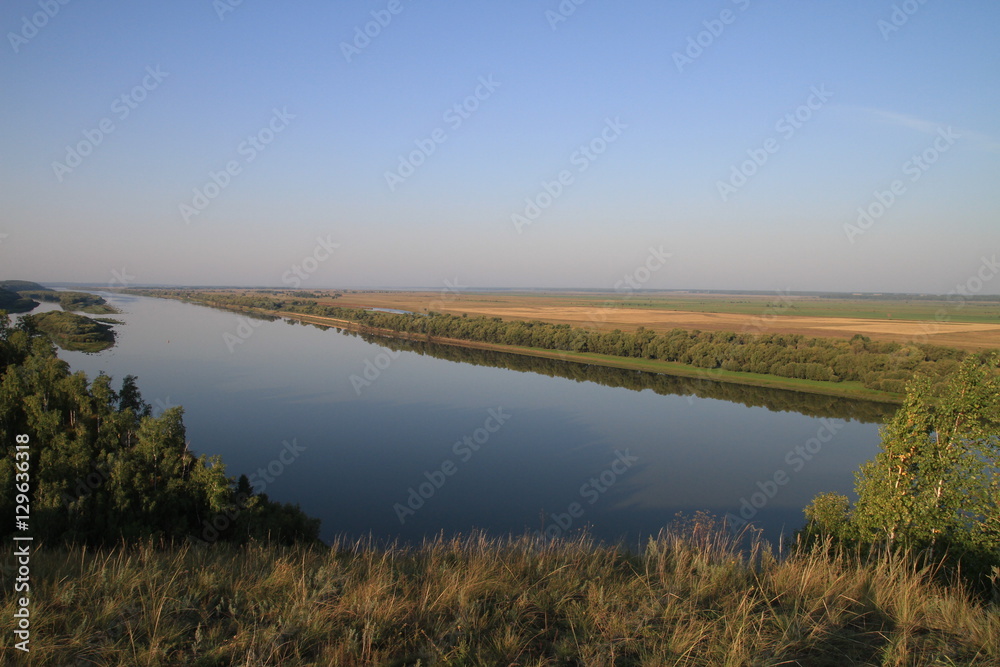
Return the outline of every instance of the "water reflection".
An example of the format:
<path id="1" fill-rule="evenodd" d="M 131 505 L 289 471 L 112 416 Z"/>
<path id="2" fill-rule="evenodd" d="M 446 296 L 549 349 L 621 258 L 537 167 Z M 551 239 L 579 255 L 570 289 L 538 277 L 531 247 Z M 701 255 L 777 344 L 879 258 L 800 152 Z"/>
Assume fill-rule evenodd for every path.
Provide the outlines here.
<path id="1" fill-rule="evenodd" d="M 369 342 L 395 350 L 405 350 L 457 363 L 479 365 L 570 379 L 579 382 L 591 382 L 610 387 L 621 387 L 637 391 L 649 390 L 662 395 L 672 395 L 714 399 L 743 404 L 749 407 L 763 407 L 775 412 L 794 412 L 809 416 L 855 420 L 863 423 L 884 424 L 898 408 L 895 404 L 745 385 L 700 378 L 692 378 L 537 357 L 416 341 L 401 340 L 343 331 L 345 335 L 359 337 Z M 307 326 L 326 328 L 321 325 L 312 324 Z"/>
<path id="2" fill-rule="evenodd" d="M 587 526 L 598 539 L 639 541 L 668 524 L 677 511 L 735 513 L 780 469 L 789 479 L 752 517 L 773 536 L 802 525 L 802 508 L 820 491 L 850 493 L 855 469 L 878 450 L 877 424 L 891 408 L 879 404 L 621 370 L 486 351 L 368 337 L 284 321 L 246 320 L 244 315 L 169 300 L 118 296 L 108 300 L 123 309 L 118 346 L 97 356 L 60 352 L 75 370 L 137 376 L 146 399 L 155 406 L 184 405 L 188 437 L 195 452 L 222 455 L 231 476 L 267 471 L 289 441 L 302 447 L 301 453 L 266 484 L 265 492 L 276 501 L 300 503 L 305 512 L 322 519 L 324 540 L 339 534 L 416 541 L 430 535 L 483 529 L 495 535 L 558 528 L 571 534 Z M 801 466 L 788 457 L 815 437 L 827 418 L 844 426 Z M 381 368 L 370 384 L 358 388 L 350 381 L 376 360 Z M 501 425 L 490 411 L 511 415 Z"/>

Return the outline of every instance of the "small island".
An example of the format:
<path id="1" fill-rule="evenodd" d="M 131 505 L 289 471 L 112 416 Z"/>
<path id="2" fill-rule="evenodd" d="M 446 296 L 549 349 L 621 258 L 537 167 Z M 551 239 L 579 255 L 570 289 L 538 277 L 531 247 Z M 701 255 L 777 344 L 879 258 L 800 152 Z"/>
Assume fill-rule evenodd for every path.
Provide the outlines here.
<path id="1" fill-rule="evenodd" d="M 49 312 L 23 316 L 22 322 L 44 334 L 61 349 L 91 353 L 101 352 L 115 345 L 115 332 L 110 324 L 80 315 L 67 312 L 53 311 Z"/>
<path id="2" fill-rule="evenodd" d="M 104 298 L 94 294 L 75 291 L 58 291 L 31 281 L 17 280 L 0 281 L 0 289 L 10 292 L 25 300 L 22 305 L 23 310 L 13 310 L 4 306 L 0 300 L 0 308 L 9 312 L 28 312 L 37 306 L 40 301 L 59 303 L 63 310 L 75 312 L 84 312 L 92 314 L 118 314 L 118 309 L 108 304 Z"/>

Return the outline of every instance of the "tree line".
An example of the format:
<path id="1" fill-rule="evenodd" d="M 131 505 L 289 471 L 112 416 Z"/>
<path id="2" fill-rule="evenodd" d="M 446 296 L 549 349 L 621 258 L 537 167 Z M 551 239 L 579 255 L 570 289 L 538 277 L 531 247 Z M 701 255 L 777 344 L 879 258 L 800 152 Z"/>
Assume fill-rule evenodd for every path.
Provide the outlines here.
<path id="1" fill-rule="evenodd" d="M 649 390 L 661 395 L 695 396 L 738 403 L 751 407 L 764 407 L 772 411 L 791 411 L 810 416 L 856 420 L 863 423 L 886 423 L 897 407 L 888 403 L 865 401 L 828 395 L 724 382 L 703 378 L 693 378 L 599 365 L 574 363 L 552 358 L 515 354 L 506 352 L 399 339 L 384 338 L 343 330 L 344 335 L 361 337 L 370 342 L 395 350 L 404 350 L 458 363 L 496 367 L 519 372 L 528 372 L 638 391 Z"/>
<path id="2" fill-rule="evenodd" d="M 606 331 L 536 321 L 504 320 L 499 317 L 469 317 L 431 312 L 426 315 L 393 313 L 341 307 L 277 295 L 227 294 L 167 290 L 149 293 L 155 296 L 170 296 L 223 307 L 291 312 L 352 321 L 374 332 L 381 329 L 435 337 L 564 351 L 593 353 L 628 358 L 674 362 L 704 369 L 708 378 L 713 370 L 753 373 L 788 378 L 830 382 L 854 381 L 871 390 L 902 394 L 909 379 L 918 374 L 929 379 L 932 385 L 942 385 L 970 352 L 918 342 L 903 343 L 875 340 L 857 333 L 852 339 L 818 338 L 794 334 L 711 331 L 674 329 L 661 334 L 641 327 L 632 333 L 620 330 Z M 989 353 L 975 355 L 984 360 Z"/>

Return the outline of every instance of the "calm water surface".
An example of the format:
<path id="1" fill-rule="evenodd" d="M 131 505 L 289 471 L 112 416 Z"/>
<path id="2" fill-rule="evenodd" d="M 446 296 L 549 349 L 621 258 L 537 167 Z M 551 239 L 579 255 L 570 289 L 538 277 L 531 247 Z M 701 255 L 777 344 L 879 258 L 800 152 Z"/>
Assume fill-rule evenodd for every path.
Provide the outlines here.
<path id="1" fill-rule="evenodd" d="M 256 487 L 278 501 L 299 503 L 308 514 L 322 519 L 324 540 L 341 535 L 407 540 L 479 528 L 499 535 L 541 529 L 572 534 L 585 527 L 597 538 L 637 543 L 667 524 L 677 512 L 749 513 L 770 539 L 803 525 L 802 508 L 820 491 L 852 492 L 854 470 L 878 451 L 877 419 L 886 412 L 877 405 L 588 367 L 557 362 L 382 341 L 372 342 L 339 331 L 278 321 L 248 321 L 236 314 L 168 300 L 103 294 L 123 311 L 116 348 L 94 355 L 60 351 L 60 356 L 92 377 L 101 370 L 119 380 L 126 374 L 137 374 L 145 399 L 157 409 L 183 404 L 191 447 L 198 453 L 222 455 L 229 475 L 256 475 Z"/>

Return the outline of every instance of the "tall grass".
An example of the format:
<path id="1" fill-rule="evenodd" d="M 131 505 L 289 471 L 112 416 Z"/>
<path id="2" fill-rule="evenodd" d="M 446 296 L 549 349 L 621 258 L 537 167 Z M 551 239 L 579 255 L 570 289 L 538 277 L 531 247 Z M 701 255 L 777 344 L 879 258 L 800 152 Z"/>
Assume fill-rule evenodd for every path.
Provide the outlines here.
<path id="1" fill-rule="evenodd" d="M 30 654 L 12 650 L 14 599 L 10 577 L 5 577 L 0 615 L 4 664 L 61 665 L 673 665 L 1000 665 L 1000 608 L 975 600 L 960 586 L 942 586 L 929 571 L 898 555 L 869 561 L 822 548 L 781 558 L 759 541 L 745 549 L 722 533 L 697 526 L 662 533 L 639 553 L 598 545 L 586 538 L 552 542 L 472 536 L 428 541 L 417 548 L 379 547 L 367 541 L 339 541 L 327 549 L 262 545 L 159 548 L 151 544 L 103 550 L 38 548 L 32 559 L 32 634 Z"/>

